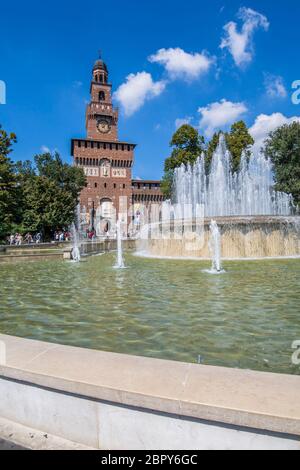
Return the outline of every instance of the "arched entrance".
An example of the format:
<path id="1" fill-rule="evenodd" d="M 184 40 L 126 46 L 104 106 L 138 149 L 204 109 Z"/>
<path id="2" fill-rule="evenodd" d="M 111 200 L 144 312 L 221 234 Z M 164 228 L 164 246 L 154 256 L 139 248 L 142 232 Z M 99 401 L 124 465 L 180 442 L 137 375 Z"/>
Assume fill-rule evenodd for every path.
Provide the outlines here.
<path id="1" fill-rule="evenodd" d="M 96 228 L 97 236 L 111 236 L 114 234 L 116 219 L 116 212 L 111 199 L 109 198 L 104 198 L 100 200 L 100 204 L 97 210 L 97 224 Z"/>

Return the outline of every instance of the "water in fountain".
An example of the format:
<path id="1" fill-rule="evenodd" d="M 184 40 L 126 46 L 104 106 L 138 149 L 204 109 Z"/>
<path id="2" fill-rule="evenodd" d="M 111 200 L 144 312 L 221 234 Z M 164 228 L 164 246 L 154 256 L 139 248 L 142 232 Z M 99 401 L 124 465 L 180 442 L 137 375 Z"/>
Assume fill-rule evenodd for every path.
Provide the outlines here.
<path id="1" fill-rule="evenodd" d="M 251 154 L 250 159 L 244 154 L 241 159 L 240 170 L 236 173 L 232 172 L 232 157 L 226 146 L 225 137 L 221 134 L 218 146 L 213 155 L 209 176 L 205 171 L 205 158 L 203 154 L 193 165 L 183 166 L 175 170 L 174 183 L 174 202 L 182 208 L 179 213 L 183 214 L 184 208 L 190 207 L 194 218 L 198 205 L 204 205 L 204 217 L 270 215 L 287 216 L 292 214 L 293 208 L 293 201 L 290 195 L 274 190 L 274 178 L 272 162 L 262 154 Z"/>
<path id="2" fill-rule="evenodd" d="M 222 268 L 221 253 L 221 234 L 218 226 L 216 221 L 212 219 L 210 226 L 210 231 L 211 235 L 210 237 L 209 246 L 212 257 L 212 266 L 210 271 L 208 272 L 215 274 L 219 274 L 223 272 L 224 272 Z"/>
<path id="3" fill-rule="evenodd" d="M 122 239 L 121 226 L 120 220 L 118 220 L 117 225 L 117 261 L 115 267 L 116 268 L 121 269 L 125 268 L 125 265 L 123 255 Z"/>
<path id="4" fill-rule="evenodd" d="M 72 223 L 71 227 L 72 247 L 72 260 L 76 262 L 80 262 L 81 258 L 80 249 L 80 205 L 77 206 L 75 222 Z"/>

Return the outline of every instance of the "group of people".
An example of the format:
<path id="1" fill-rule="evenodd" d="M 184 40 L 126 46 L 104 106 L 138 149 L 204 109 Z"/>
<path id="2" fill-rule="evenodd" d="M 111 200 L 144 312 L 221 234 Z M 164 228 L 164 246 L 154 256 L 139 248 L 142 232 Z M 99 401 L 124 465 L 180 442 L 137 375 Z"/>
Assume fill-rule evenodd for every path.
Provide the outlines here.
<path id="1" fill-rule="evenodd" d="M 12 245 L 19 246 L 25 244 L 38 244 L 43 242 L 42 235 L 39 231 L 37 234 L 32 234 L 28 232 L 24 236 L 20 233 L 10 234 L 12 235 L 8 236 L 6 241 L 8 245 Z M 53 242 L 68 242 L 72 240 L 72 236 L 70 232 L 62 230 L 56 230 L 53 235 Z M 92 241 L 96 239 L 96 231 L 90 229 L 85 232 L 84 237 L 88 240 Z M 106 232 L 106 237 L 109 238 L 109 231 Z M 126 235 L 124 232 L 123 236 L 125 237 Z"/>
<path id="2" fill-rule="evenodd" d="M 11 234 L 7 239 L 7 243 L 10 245 L 14 245 L 19 246 L 23 244 L 33 244 L 33 243 L 37 244 L 42 242 L 42 234 L 39 232 L 33 235 L 32 234 L 28 232 L 28 233 L 23 236 L 23 235 L 19 233 Z"/>
<path id="3" fill-rule="evenodd" d="M 70 241 L 71 237 L 71 236 L 70 232 L 66 231 L 59 230 L 61 231 L 55 231 L 54 234 L 53 240 L 56 242 Z"/>

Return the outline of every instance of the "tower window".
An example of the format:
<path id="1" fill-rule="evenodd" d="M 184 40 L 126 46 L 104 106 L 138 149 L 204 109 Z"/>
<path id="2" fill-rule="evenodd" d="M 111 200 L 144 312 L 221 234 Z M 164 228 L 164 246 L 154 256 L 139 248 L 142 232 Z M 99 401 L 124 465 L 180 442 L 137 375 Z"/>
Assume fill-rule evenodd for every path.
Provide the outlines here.
<path id="1" fill-rule="evenodd" d="M 98 185 L 98 184 L 96 182 L 94 185 L 96 189 Z"/>
<path id="2" fill-rule="evenodd" d="M 104 91 L 100 91 L 99 94 L 99 101 L 105 101 L 105 95 Z"/>
<path id="3" fill-rule="evenodd" d="M 104 188 L 107 188 L 107 183 L 104 183 Z"/>

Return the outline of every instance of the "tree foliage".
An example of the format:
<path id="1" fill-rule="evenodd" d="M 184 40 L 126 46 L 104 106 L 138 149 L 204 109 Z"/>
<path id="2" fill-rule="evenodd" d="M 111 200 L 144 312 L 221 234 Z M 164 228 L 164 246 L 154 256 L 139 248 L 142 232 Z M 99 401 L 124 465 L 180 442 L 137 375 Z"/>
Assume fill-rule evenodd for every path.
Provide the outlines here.
<path id="1" fill-rule="evenodd" d="M 238 121 L 232 125 L 229 133 L 224 133 L 227 146 L 232 156 L 232 163 L 233 171 L 237 171 L 239 169 L 242 153 L 245 152 L 249 159 L 250 156 L 250 147 L 254 144 L 254 140 L 250 134 L 246 125 L 244 121 Z M 213 154 L 216 149 L 218 144 L 221 131 L 215 133 L 212 138 L 208 145 L 206 155 L 206 168 L 208 172 L 209 170 Z"/>
<path id="2" fill-rule="evenodd" d="M 18 199 L 17 195 L 18 191 L 18 179 L 15 172 L 15 168 L 13 163 L 9 157 L 9 155 L 12 150 L 12 146 L 16 141 L 16 137 L 14 133 L 8 134 L 0 127 L 0 239 L 5 236 L 11 225 L 17 216 L 18 210 Z"/>
<path id="3" fill-rule="evenodd" d="M 266 156 L 270 158 L 274 165 L 275 171 L 276 189 L 293 195 L 296 204 L 300 205 L 300 122 L 294 122 L 289 125 L 285 125 L 270 133 L 265 146 L 264 152 Z"/>
<path id="4" fill-rule="evenodd" d="M 57 151 L 54 155 L 47 153 L 36 155 L 34 158 L 34 166 L 29 162 L 22 163 L 18 162 L 18 167 L 22 181 L 23 195 L 23 226 L 26 231 L 42 231 L 47 238 L 53 229 L 60 229 L 66 227 L 73 221 L 79 194 L 86 182 L 85 176 L 82 170 L 76 167 L 71 166 L 63 162 Z"/>
<path id="5" fill-rule="evenodd" d="M 174 134 L 171 140 L 170 145 L 173 149 L 170 157 L 165 160 L 165 166 L 164 168 L 165 172 L 162 184 L 162 190 L 166 197 L 170 197 L 174 170 L 183 164 L 186 165 L 194 163 L 204 150 L 204 137 L 200 136 L 197 130 L 188 124 L 185 124 L 178 129 Z"/>
<path id="6" fill-rule="evenodd" d="M 254 140 L 250 134 L 246 125 L 244 121 L 238 121 L 231 126 L 230 132 L 227 136 L 226 143 L 227 141 L 228 148 L 232 155 L 232 159 L 233 171 L 237 171 L 240 165 L 242 153 L 245 152 L 249 160 L 251 154 L 250 147 L 254 144 Z"/>
<path id="7" fill-rule="evenodd" d="M 220 131 L 216 132 L 215 132 L 212 138 L 208 144 L 207 147 L 205 158 L 205 165 L 206 171 L 208 174 L 210 169 L 212 158 L 214 153 L 217 148 L 219 142 L 220 136 L 223 133 Z M 228 133 L 224 133 L 226 142 L 227 143 Z"/>
<path id="8" fill-rule="evenodd" d="M 174 177 L 174 170 L 183 164 L 193 164 L 203 151 L 205 154 L 205 162 L 206 172 L 209 173 L 213 155 L 218 145 L 221 131 L 216 132 L 205 148 L 205 142 L 204 137 L 200 135 L 196 129 L 189 125 L 182 125 L 173 136 L 170 144 L 173 148 L 171 156 L 165 160 L 165 169 L 162 185 L 162 190 L 165 196 L 171 198 L 173 175 Z M 239 121 L 233 124 L 229 133 L 224 133 L 227 146 L 232 155 L 232 161 L 233 171 L 237 171 L 240 164 L 242 153 L 245 152 L 250 158 L 250 146 L 254 144 L 254 140 L 250 134 L 244 121 Z"/>
<path id="9" fill-rule="evenodd" d="M 204 149 L 204 137 L 200 136 L 197 130 L 191 126 L 187 124 L 185 124 L 178 129 L 174 134 L 171 140 L 170 145 L 173 149 L 170 157 L 166 159 L 165 164 L 165 171 L 173 170 L 183 164 L 186 165 L 195 163 L 196 160 L 201 154 Z"/>
<path id="10" fill-rule="evenodd" d="M 170 199 L 172 195 L 172 190 L 174 174 L 174 170 L 167 170 L 169 171 L 165 171 L 162 179 L 161 186 L 161 190 L 164 195 L 167 199 Z"/>
<path id="11" fill-rule="evenodd" d="M 41 231 L 47 239 L 52 230 L 66 228 L 73 220 L 80 192 L 86 184 L 86 178 L 82 170 L 63 162 L 59 154 L 44 153 L 35 156 L 33 162 L 28 161 L 13 163 L 9 157 L 13 145 L 16 141 L 16 136 L 12 134 L 8 135 L 0 126 L 0 240 L 9 234 L 12 229 L 23 233 L 28 231 L 32 232 Z"/>

